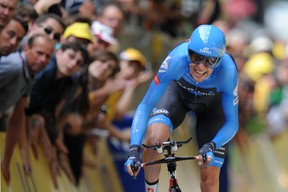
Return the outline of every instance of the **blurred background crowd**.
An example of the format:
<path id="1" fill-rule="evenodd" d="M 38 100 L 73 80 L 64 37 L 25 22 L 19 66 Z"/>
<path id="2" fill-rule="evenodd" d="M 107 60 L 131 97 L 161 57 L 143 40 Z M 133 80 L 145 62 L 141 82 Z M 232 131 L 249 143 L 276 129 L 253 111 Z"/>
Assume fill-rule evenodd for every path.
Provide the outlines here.
<path id="1" fill-rule="evenodd" d="M 25 174 L 29 175 L 33 172 L 30 159 L 39 157 L 39 144 L 46 158 L 55 188 L 59 185 L 56 178 L 59 169 L 63 170 L 70 182 L 77 186 L 81 180 L 84 166 L 93 167 L 93 163 L 85 158 L 85 146 L 90 145 L 95 156 L 100 153 L 96 141 L 104 134 L 124 191 L 126 192 L 144 187 L 143 178 L 132 182 L 123 171 L 123 164 L 126 159 L 129 146 L 129 129 L 133 116 L 133 111 L 143 96 L 153 76 L 169 51 L 178 43 L 187 39 L 196 26 L 206 23 L 212 23 L 225 31 L 227 42 L 227 50 L 235 59 L 239 73 L 239 116 L 240 128 L 232 144 L 236 146 L 240 154 L 245 155 L 254 139 L 259 136 L 266 138 L 269 145 L 285 134 L 287 135 L 288 113 L 288 26 L 288 1 L 275 0 L 132 0 L 0 0 L 0 131 L 6 135 L 5 143 L 1 152 L 1 175 L 8 184 L 13 178 L 9 168 L 15 145 L 19 146 Z M 228 191 L 232 188 L 227 177 L 223 182 L 228 184 L 221 191 Z M 191 122 L 186 128 L 193 131 L 193 117 L 188 116 Z M 288 182 L 288 169 L 280 181 Z"/>

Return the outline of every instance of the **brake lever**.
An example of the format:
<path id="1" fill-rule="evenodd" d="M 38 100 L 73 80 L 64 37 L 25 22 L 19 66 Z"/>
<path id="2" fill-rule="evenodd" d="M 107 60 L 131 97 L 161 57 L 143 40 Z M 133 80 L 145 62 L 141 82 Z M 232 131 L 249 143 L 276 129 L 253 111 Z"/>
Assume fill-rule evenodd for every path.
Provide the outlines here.
<path id="1" fill-rule="evenodd" d="M 207 157 L 206 153 L 204 154 L 202 154 L 202 159 L 204 163 L 204 168 L 207 168 L 208 164 L 207 163 Z"/>
<path id="2" fill-rule="evenodd" d="M 131 167 L 132 172 L 135 173 L 138 171 L 141 166 L 142 165 L 138 162 L 134 163 L 136 164 L 132 164 L 130 165 Z M 133 176 L 133 179 L 137 179 L 137 176 Z"/>

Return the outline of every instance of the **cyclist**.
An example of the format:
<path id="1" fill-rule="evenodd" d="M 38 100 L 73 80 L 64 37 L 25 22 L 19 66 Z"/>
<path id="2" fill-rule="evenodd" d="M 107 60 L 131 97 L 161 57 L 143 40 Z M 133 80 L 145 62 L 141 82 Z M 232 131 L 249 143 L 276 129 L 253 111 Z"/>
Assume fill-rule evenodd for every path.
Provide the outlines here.
<path id="1" fill-rule="evenodd" d="M 131 129 L 130 151 L 128 160 L 126 162 L 124 168 L 131 176 L 136 176 L 140 169 L 132 171 L 133 167 L 139 167 L 140 163 L 139 155 L 140 145 L 146 132 L 146 145 L 154 145 L 157 141 L 162 142 L 167 140 L 170 136 L 173 130 L 179 126 L 183 121 L 187 112 L 191 111 L 195 113 L 196 117 L 196 135 L 198 144 L 200 149 L 197 158 L 201 171 L 201 182 L 200 186 L 202 191 L 219 191 L 219 177 L 220 169 L 224 161 L 226 150 L 226 145 L 234 136 L 238 129 L 238 74 L 236 65 L 233 59 L 226 51 L 226 42 L 224 33 L 218 28 L 212 25 L 200 25 L 193 32 L 189 40 L 182 43 L 177 46 L 171 51 L 162 64 L 157 74 L 151 84 L 146 94 L 136 110 Z M 157 191 L 160 169 L 160 165 L 145 167 L 146 191 Z M 143 154 L 143 162 L 158 160 L 161 156 L 154 150 L 145 150 Z"/>

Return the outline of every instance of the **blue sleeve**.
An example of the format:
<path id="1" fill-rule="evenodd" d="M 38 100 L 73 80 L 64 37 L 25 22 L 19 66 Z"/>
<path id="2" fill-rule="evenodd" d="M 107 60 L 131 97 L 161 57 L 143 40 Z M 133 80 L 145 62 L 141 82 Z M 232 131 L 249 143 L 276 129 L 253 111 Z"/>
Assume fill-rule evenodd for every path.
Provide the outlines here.
<path id="1" fill-rule="evenodd" d="M 224 65 L 223 64 L 224 69 L 219 70 L 218 80 L 217 81 L 221 83 L 219 86 L 220 90 L 221 88 L 222 96 L 222 106 L 225 117 L 225 121 L 223 126 L 218 132 L 212 141 L 216 143 L 216 149 L 220 148 L 222 146 L 231 140 L 235 135 L 238 130 L 238 81 L 238 74 L 237 70 L 236 65 L 229 55 L 229 58 L 224 58 L 228 60 L 226 62 L 225 60 Z"/>
<path id="2" fill-rule="evenodd" d="M 172 80 L 178 80 L 182 76 L 185 71 L 186 62 L 181 62 L 181 58 L 176 56 L 174 57 L 172 52 L 164 61 L 161 66 L 157 74 L 151 83 L 150 86 L 143 99 L 137 108 L 134 117 L 131 129 L 131 138 L 130 143 L 131 145 L 135 144 L 140 145 L 147 128 L 148 119 L 151 112 L 154 107 L 165 91 L 167 87 Z"/>

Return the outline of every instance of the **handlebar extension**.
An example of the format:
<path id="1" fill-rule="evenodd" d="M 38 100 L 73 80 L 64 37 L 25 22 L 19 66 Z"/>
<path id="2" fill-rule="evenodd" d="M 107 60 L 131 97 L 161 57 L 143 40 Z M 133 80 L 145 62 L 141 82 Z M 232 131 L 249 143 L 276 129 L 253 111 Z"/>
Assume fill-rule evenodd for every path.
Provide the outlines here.
<path id="1" fill-rule="evenodd" d="M 187 143 L 192 140 L 192 137 L 188 138 L 187 140 L 183 141 L 176 141 L 178 142 L 171 140 L 170 142 L 170 140 L 163 142 L 162 143 L 162 144 L 159 142 L 156 143 L 156 145 L 149 146 L 144 144 L 142 144 L 142 146 L 149 149 L 153 149 L 157 150 L 158 153 L 161 154 L 165 151 L 163 150 L 170 150 L 170 149 L 175 152 L 182 146 Z"/>

